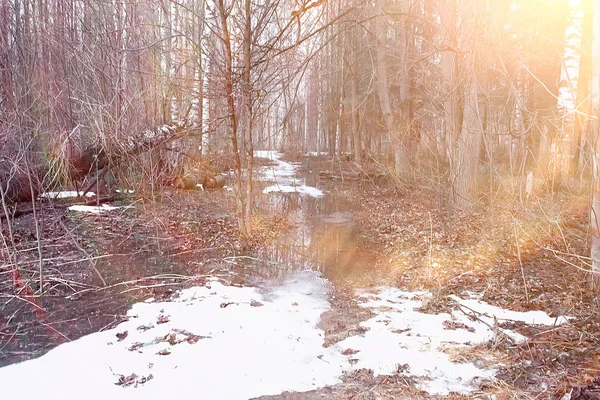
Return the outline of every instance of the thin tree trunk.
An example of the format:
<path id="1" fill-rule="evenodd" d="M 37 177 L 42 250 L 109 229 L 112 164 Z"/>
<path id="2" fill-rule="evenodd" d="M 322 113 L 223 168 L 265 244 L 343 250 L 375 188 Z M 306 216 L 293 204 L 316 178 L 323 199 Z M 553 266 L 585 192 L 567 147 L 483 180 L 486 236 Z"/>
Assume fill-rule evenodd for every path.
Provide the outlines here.
<path id="1" fill-rule="evenodd" d="M 592 62 L 591 55 L 592 51 L 593 27 L 593 4 L 592 0 L 584 0 L 583 5 L 584 9 L 584 13 L 582 25 L 582 40 L 580 53 L 579 70 L 577 89 L 576 105 L 578 112 L 575 116 L 575 128 L 574 141 L 571 153 L 573 156 L 571 170 L 576 172 L 579 165 L 582 139 L 585 128 L 585 115 L 589 110 L 589 89 L 592 71 Z"/>
<path id="2" fill-rule="evenodd" d="M 238 215 L 238 224 L 241 234 L 244 235 L 248 234 L 244 220 L 244 202 L 242 190 L 241 161 L 238 146 L 237 128 L 238 124 L 234 99 L 233 84 L 232 51 L 229 30 L 227 20 L 227 15 L 224 4 L 224 0 L 217 0 L 217 4 L 221 24 L 222 42 L 224 49 L 225 69 L 224 67 L 225 92 L 227 104 L 229 128 L 229 132 L 231 137 L 233 156 L 234 156 L 234 186 Z"/>
<path id="3" fill-rule="evenodd" d="M 244 90 L 245 116 L 245 132 L 246 168 L 246 191 L 244 217 L 244 231 L 247 235 L 251 233 L 252 197 L 253 153 L 253 142 L 252 127 L 253 119 L 252 110 L 251 63 L 251 45 L 252 41 L 251 20 L 251 0 L 245 0 L 245 18 L 244 41 L 243 45 L 244 51 L 244 74 L 243 78 Z"/>
<path id="4" fill-rule="evenodd" d="M 593 44 L 592 75 L 592 91 L 591 89 L 592 101 L 591 138 L 593 146 L 592 158 L 593 164 L 593 168 L 592 203 L 590 215 L 592 240 L 591 238 L 591 248 L 592 270 L 593 278 L 592 280 L 593 288 L 596 293 L 600 292 L 600 4 L 594 1 Z"/>
<path id="5" fill-rule="evenodd" d="M 406 117 L 401 107 L 398 111 L 398 120 L 395 118 L 391 103 L 391 98 L 389 90 L 389 84 L 387 56 L 386 54 L 387 30 L 384 20 L 380 19 L 379 22 L 382 25 L 377 28 L 376 47 L 376 55 L 377 91 L 381 110 L 388 135 L 392 143 L 394 155 L 396 174 L 403 175 L 407 173 L 409 165 L 405 141 L 406 137 L 407 125 Z M 383 15 L 380 4 L 376 7 L 378 14 Z M 401 39 L 401 47 L 406 45 Z"/>
<path id="6" fill-rule="evenodd" d="M 360 134 L 360 124 L 358 104 L 358 78 L 356 75 L 356 51 L 353 47 L 351 50 L 351 58 L 352 66 L 350 70 L 351 77 L 350 78 L 351 113 L 352 140 L 354 156 L 354 160 L 359 166 L 362 165 L 362 152 Z M 351 46 L 355 46 L 352 43 Z"/>
<path id="7" fill-rule="evenodd" d="M 454 184 L 454 205 L 461 209 L 468 209 L 476 202 L 477 198 L 476 188 L 477 184 L 478 155 L 481 147 L 482 133 L 482 124 L 478 104 L 478 94 L 477 83 L 473 76 L 471 77 L 464 109 L 463 119 L 461 131 L 456 145 L 457 149 L 453 167 L 456 174 L 456 178 Z"/>

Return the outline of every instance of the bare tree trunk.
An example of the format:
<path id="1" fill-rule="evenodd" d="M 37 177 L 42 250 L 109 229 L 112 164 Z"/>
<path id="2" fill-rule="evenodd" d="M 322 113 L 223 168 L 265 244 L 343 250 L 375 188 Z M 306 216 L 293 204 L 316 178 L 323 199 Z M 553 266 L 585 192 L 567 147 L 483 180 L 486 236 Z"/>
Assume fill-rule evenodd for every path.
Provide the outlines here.
<path id="1" fill-rule="evenodd" d="M 580 52 L 579 71 L 577 85 L 576 108 L 578 112 L 575 116 L 575 128 L 574 141 L 571 152 L 572 156 L 572 163 L 571 170 L 576 171 L 579 166 L 583 133 L 585 129 L 586 120 L 585 116 L 589 110 L 589 89 L 592 71 L 592 61 L 591 57 L 592 51 L 593 27 L 593 0 L 584 0 L 583 5 L 582 40 Z"/>
<path id="2" fill-rule="evenodd" d="M 162 29 L 164 38 L 164 49 L 161 55 L 161 59 L 163 79 L 163 90 L 164 94 L 163 105 L 163 118 L 164 122 L 171 122 L 172 112 L 173 93 L 172 84 L 173 86 L 172 75 L 173 68 L 172 63 L 172 27 L 171 2 L 166 2 L 162 4 L 163 19 L 162 23 L 164 24 Z"/>
<path id="3" fill-rule="evenodd" d="M 458 101 L 458 79 L 457 54 L 450 48 L 455 46 L 456 40 L 456 5 L 454 0 L 446 2 L 446 8 L 441 11 L 443 24 L 446 30 L 445 37 L 449 45 L 447 50 L 441 52 L 441 70 L 443 77 L 443 92 L 444 98 L 443 102 L 444 130 L 443 135 L 445 136 L 443 142 L 446 146 L 445 151 L 439 153 L 448 158 L 451 166 L 455 157 L 455 153 L 453 145 L 458 135 L 459 124 Z M 449 174 L 450 185 L 452 188 L 455 180 L 456 172 L 451 167 Z"/>
<path id="4" fill-rule="evenodd" d="M 238 146 L 238 134 L 237 130 L 238 124 L 234 99 L 233 84 L 232 51 L 229 30 L 227 20 L 228 15 L 224 5 L 224 0 L 217 0 L 217 4 L 221 24 L 222 42 L 224 50 L 225 67 L 224 72 L 225 88 L 225 92 L 227 104 L 229 127 L 229 131 L 231 139 L 234 159 L 234 186 L 238 215 L 238 225 L 242 236 L 247 234 L 244 218 L 244 202 L 242 188 L 241 161 Z"/>
<path id="5" fill-rule="evenodd" d="M 309 82 L 308 87 L 307 111 L 308 127 L 308 135 L 311 139 L 307 151 L 319 151 L 319 115 L 318 111 L 319 105 L 319 86 L 318 63 L 316 59 L 311 67 L 308 79 Z"/>
<path id="6" fill-rule="evenodd" d="M 458 105 L 458 97 L 455 91 L 459 80 L 456 55 L 450 52 L 442 55 L 442 61 L 448 93 L 448 97 L 445 104 L 446 128 L 447 140 L 450 144 L 450 175 L 453 205 L 460 209 L 468 209 L 474 204 L 476 200 L 478 158 L 482 139 L 482 123 L 478 105 L 478 84 L 475 74 L 475 57 L 476 35 L 477 29 L 466 29 L 476 27 L 477 12 L 468 8 L 468 4 L 477 9 L 477 2 L 472 4 L 462 3 L 461 32 L 471 31 L 473 36 L 468 41 L 469 53 L 464 61 L 465 65 L 463 78 L 464 96 L 464 105 L 462 109 L 462 121 L 459 120 Z M 456 2 L 450 0 L 445 16 L 445 25 L 451 29 L 457 28 Z M 448 39 L 455 39 L 450 31 Z"/>
<path id="7" fill-rule="evenodd" d="M 205 7 L 204 0 L 199 0 L 197 6 L 197 12 L 198 16 L 196 26 L 194 30 L 194 40 L 196 44 L 195 84 L 195 91 L 192 101 L 192 123 L 197 127 L 198 133 L 200 136 L 199 143 L 199 155 L 202 156 L 204 152 L 204 81 L 204 70 L 202 48 L 202 38 L 204 30 Z"/>
<path id="8" fill-rule="evenodd" d="M 252 41 L 251 20 L 251 0 L 245 0 L 245 23 L 243 48 L 244 50 L 244 71 L 243 82 L 244 90 L 245 116 L 244 120 L 245 124 L 244 134 L 245 138 L 246 162 L 246 194 L 245 198 L 244 223 L 245 227 L 243 231 L 246 235 L 251 233 L 252 199 L 253 152 L 253 139 L 252 131 L 253 115 L 252 110 L 251 57 L 251 45 Z"/>
<path id="9" fill-rule="evenodd" d="M 591 96 L 592 94 L 592 105 L 591 138 L 593 146 L 592 158 L 593 162 L 593 169 L 592 202 L 590 215 L 592 239 L 591 240 L 591 258 L 592 260 L 593 288 L 596 293 L 600 292 L 600 4 L 594 1 L 593 34 L 592 85 Z"/>
<path id="10" fill-rule="evenodd" d="M 396 120 L 392 107 L 389 89 L 388 66 L 386 53 L 387 49 L 387 28 L 384 19 L 379 20 L 380 25 L 377 30 L 376 45 L 376 56 L 377 90 L 379 102 L 387 132 L 393 145 L 396 174 L 403 175 L 407 173 L 409 165 L 406 146 L 405 142 L 408 124 L 402 109 L 398 110 L 398 120 Z M 382 14 L 381 7 L 378 5 L 377 10 L 380 15 Z M 404 46 L 405 42 L 400 44 Z"/>
<path id="11" fill-rule="evenodd" d="M 351 52 L 351 60 L 352 66 L 350 70 L 351 77 L 350 78 L 351 113 L 352 140 L 354 157 L 355 162 L 360 166 L 362 163 L 362 149 L 360 135 L 360 124 L 358 104 L 358 78 L 356 74 L 356 50 L 352 47 Z M 356 46 L 352 42 L 350 46 Z"/>
<path id="12" fill-rule="evenodd" d="M 478 95 L 477 82 L 474 77 L 471 77 L 465 104 L 464 113 L 461 131 L 456 145 L 457 149 L 453 167 L 456 174 L 454 185 L 454 205 L 461 209 L 469 209 L 477 199 L 476 187 L 477 188 L 478 155 L 481 147 L 482 133 L 482 123 L 478 105 Z"/>

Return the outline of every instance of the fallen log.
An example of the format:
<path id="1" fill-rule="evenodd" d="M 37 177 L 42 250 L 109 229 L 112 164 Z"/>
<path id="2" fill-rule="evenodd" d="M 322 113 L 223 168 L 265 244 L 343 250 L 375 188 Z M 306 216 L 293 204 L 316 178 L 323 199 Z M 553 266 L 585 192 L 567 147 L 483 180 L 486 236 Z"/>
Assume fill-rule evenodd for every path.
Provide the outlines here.
<path id="1" fill-rule="evenodd" d="M 171 183 L 174 188 L 184 190 L 193 190 L 198 189 L 200 184 L 202 189 L 220 189 L 225 186 L 226 180 L 224 176 L 220 175 L 215 176 L 209 175 L 205 175 L 198 178 L 192 175 L 185 175 L 183 176 L 176 176 Z"/>
<path id="2" fill-rule="evenodd" d="M 210 176 L 208 175 L 204 177 L 203 183 L 203 187 L 206 189 L 222 189 L 225 185 L 226 180 L 224 176 L 220 175 L 216 176 Z"/>

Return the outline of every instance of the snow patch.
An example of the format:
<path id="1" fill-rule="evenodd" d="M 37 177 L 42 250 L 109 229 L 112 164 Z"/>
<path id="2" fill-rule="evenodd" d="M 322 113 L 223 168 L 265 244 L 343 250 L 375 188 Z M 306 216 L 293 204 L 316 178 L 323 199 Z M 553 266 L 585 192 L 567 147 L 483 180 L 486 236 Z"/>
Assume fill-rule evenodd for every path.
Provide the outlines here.
<path id="1" fill-rule="evenodd" d="M 299 164 L 286 162 L 281 160 L 282 154 L 275 151 L 255 151 L 255 157 L 266 158 L 273 161 L 276 165 L 260 167 L 259 172 L 259 180 L 264 181 L 273 182 L 277 184 L 266 187 L 263 191 L 265 194 L 278 192 L 289 193 L 298 193 L 301 195 L 307 195 L 316 198 L 324 197 L 324 192 L 317 188 L 305 185 L 305 180 L 296 178 L 295 175 L 299 167 Z"/>
<path id="2" fill-rule="evenodd" d="M 451 296 L 459 305 L 481 313 L 476 321 L 457 309 L 438 314 L 429 314 L 419 311 L 431 294 L 427 292 L 410 292 L 385 287 L 357 293 L 359 303 L 376 315 L 360 324 L 367 329 L 364 334 L 351 337 L 324 349 L 324 332 L 317 327 L 321 314 L 329 309 L 330 284 L 314 271 L 296 272 L 278 285 L 263 288 L 226 286 L 213 278 L 204 286 L 182 290 L 169 302 L 149 300 L 135 304 L 128 313 L 129 320 L 108 331 L 95 333 L 55 348 L 42 357 L 0 369 L 0 387 L 7 398 L 15 397 L 73 400 L 92 393 L 94 398 L 145 400 L 184 397 L 214 399 L 244 399 L 289 391 L 304 392 L 339 383 L 344 372 L 366 368 L 372 369 L 376 375 L 401 374 L 415 379 L 418 388 L 432 395 L 446 395 L 452 392 L 467 394 L 478 388 L 482 380 L 492 379 L 496 371 L 477 362 L 454 362 L 444 350 L 469 350 L 469 346 L 492 339 L 494 335 L 493 326 L 482 322 L 481 315 L 533 323 L 553 323 L 567 319 L 553 319 L 540 312 L 519 313 L 494 307 L 481 301 Z"/>
<path id="3" fill-rule="evenodd" d="M 111 206 L 107 204 L 103 204 L 100 206 L 76 205 L 74 205 L 67 208 L 71 211 L 84 212 L 98 214 L 105 211 L 110 211 L 118 209 L 124 207 Z M 125 207 L 128 208 L 130 207 Z"/>
<path id="4" fill-rule="evenodd" d="M 39 195 L 40 198 L 58 199 L 69 198 L 74 197 L 83 196 L 84 193 L 81 191 L 79 193 L 76 191 L 62 191 L 58 192 L 46 192 Z M 85 197 L 91 197 L 95 196 L 95 192 L 87 192 Z"/>
<path id="5" fill-rule="evenodd" d="M 276 151 L 270 150 L 255 150 L 254 153 L 254 157 L 259 158 L 265 158 L 274 161 L 274 160 L 278 160 L 284 155 L 281 153 Z"/>
<path id="6" fill-rule="evenodd" d="M 447 313 L 429 314 L 417 310 L 423 305 L 423 300 L 430 298 L 432 294 L 425 292 L 406 292 L 396 288 L 379 288 L 373 292 L 359 291 L 361 306 L 371 310 L 376 315 L 360 325 L 368 329 L 363 336 L 352 336 L 334 345 L 341 351 L 351 349 L 359 352 L 349 356 L 353 361 L 352 369 L 370 368 L 377 375 L 388 375 L 399 371 L 403 374 L 417 379 L 417 387 L 433 395 L 446 395 L 452 392 L 466 394 L 476 389 L 483 380 L 493 378 L 496 370 L 472 363 L 453 362 L 443 349 L 458 349 L 485 342 L 493 338 L 493 315 L 508 316 L 512 319 L 527 322 L 552 325 L 556 321 L 540 311 L 525 313 L 520 313 L 495 307 L 478 300 L 464 300 L 456 296 L 451 297 L 458 303 L 490 314 L 491 322 L 483 320 L 473 320 L 460 310 L 452 310 Z M 514 338 L 527 339 L 519 333 L 505 329 L 504 333 Z"/>
<path id="7" fill-rule="evenodd" d="M 466 307 L 468 310 L 476 313 L 478 318 L 480 318 L 486 322 L 492 324 L 494 323 L 494 317 L 500 321 L 518 321 L 533 325 L 547 325 L 551 326 L 565 324 L 571 317 L 560 316 L 555 318 L 551 317 L 546 313 L 542 311 L 535 311 L 519 312 L 500 308 L 475 299 L 463 299 L 454 295 L 450 295 L 450 297 L 460 305 Z"/>
<path id="8" fill-rule="evenodd" d="M 226 399 L 246 399 L 263 395 L 274 395 L 286 391 L 307 391 L 339 382 L 346 358 L 337 352 L 323 348 L 323 331 L 316 328 L 320 315 L 329 308 L 328 283 L 313 272 L 303 272 L 294 275 L 280 286 L 273 289 L 242 288 L 226 286 L 216 281 L 208 282 L 206 286 L 187 289 L 171 302 L 146 302 L 135 304 L 128 313 L 129 320 L 108 331 L 91 334 L 73 342 L 61 345 L 40 358 L 0 369 L 0 386 L 5 397 L 48 398 L 67 400 L 88 397 L 120 400 L 185 398 Z M 134 372 L 137 376 L 128 387 L 116 385 L 120 376 L 130 377 Z M 35 376 L 35 385 L 30 383 Z"/>
<path id="9" fill-rule="evenodd" d="M 277 182 L 283 184 L 292 184 L 297 180 L 292 178 L 295 174 L 300 165 L 279 160 L 284 155 L 276 151 L 267 151 L 254 151 L 255 157 L 270 159 L 276 165 L 268 166 L 264 166 L 259 169 L 259 180 Z"/>
<path id="10" fill-rule="evenodd" d="M 324 192 L 317 188 L 309 186 L 303 185 L 298 186 L 286 185 L 273 185 L 266 187 L 263 191 L 263 193 L 281 192 L 286 193 L 298 193 L 301 195 L 307 195 L 315 198 L 319 198 L 324 196 Z"/>

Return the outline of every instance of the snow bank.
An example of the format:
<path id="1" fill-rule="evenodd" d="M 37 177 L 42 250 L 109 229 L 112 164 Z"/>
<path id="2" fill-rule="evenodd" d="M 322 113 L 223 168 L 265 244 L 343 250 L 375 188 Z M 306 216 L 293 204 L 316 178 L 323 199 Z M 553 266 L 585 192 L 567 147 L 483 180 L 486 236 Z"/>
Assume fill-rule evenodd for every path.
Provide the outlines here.
<path id="1" fill-rule="evenodd" d="M 477 313 L 478 318 L 484 319 L 488 323 L 493 324 L 494 317 L 500 321 L 510 320 L 511 321 L 518 321 L 533 325 L 535 324 L 544 325 L 560 325 L 567 322 L 571 318 L 562 316 L 555 318 L 550 317 L 548 314 L 542 311 L 534 311 L 520 312 L 508 310 L 493 306 L 482 301 L 474 299 L 463 299 L 452 294 L 450 297 L 459 304 L 465 307 L 469 310 Z"/>
<path id="2" fill-rule="evenodd" d="M 265 158 L 271 160 L 278 160 L 284 155 L 281 153 L 276 151 L 270 150 L 255 150 L 254 153 L 254 157 L 259 158 Z"/>

